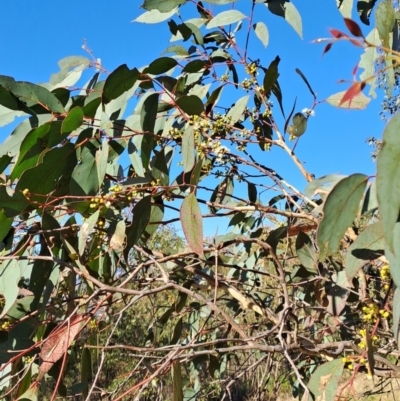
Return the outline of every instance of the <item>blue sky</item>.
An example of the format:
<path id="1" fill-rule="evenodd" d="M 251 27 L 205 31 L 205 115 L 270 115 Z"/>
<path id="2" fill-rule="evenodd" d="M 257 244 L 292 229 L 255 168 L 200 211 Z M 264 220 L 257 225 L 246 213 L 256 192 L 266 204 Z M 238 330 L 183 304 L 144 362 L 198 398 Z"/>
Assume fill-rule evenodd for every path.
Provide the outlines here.
<path id="1" fill-rule="evenodd" d="M 84 39 L 109 72 L 125 62 L 130 67 L 140 67 L 159 57 L 169 44 L 170 33 L 166 22 L 155 25 L 149 25 L 133 22 L 145 10 L 140 9 L 141 1 L 112 0 L 92 0 L 61 2 L 46 0 L 14 0 L 0 2 L 0 13 L 3 17 L 0 26 L 0 74 L 12 76 L 16 79 L 38 83 L 48 81 L 51 74 L 58 71 L 57 61 L 69 55 L 87 55 L 82 48 Z M 254 22 L 263 21 L 269 29 L 270 41 L 266 50 L 252 34 L 249 55 L 260 60 L 266 67 L 278 54 L 280 58 L 280 81 L 287 115 L 297 95 L 297 110 L 312 106 L 312 97 L 301 79 L 293 70 L 297 67 L 305 74 L 320 100 L 347 88 L 351 84 L 337 84 L 340 79 L 352 80 L 352 70 L 359 60 L 360 50 L 348 43 L 336 43 L 328 54 L 321 57 L 324 45 L 311 43 L 315 39 L 329 36 L 328 28 L 336 28 L 346 31 L 342 18 L 336 7 L 336 0 L 315 1 L 293 0 L 303 19 L 303 40 L 301 40 L 291 26 L 283 19 L 271 14 L 263 4 L 256 5 Z M 356 172 L 374 174 L 375 166 L 370 157 L 371 150 L 364 141 L 370 136 L 380 137 L 384 126 L 380 118 L 380 100 L 373 100 L 365 111 L 341 110 L 326 104 L 319 105 L 316 109 L 316 116 L 310 120 L 307 132 L 299 141 L 296 152 L 309 171 L 318 177 L 330 173 L 350 174 Z M 276 169 L 285 178 L 303 190 L 306 183 L 298 173 L 290 159 L 278 151 L 263 154 L 264 164 Z M 251 4 L 250 0 L 240 0 L 234 5 L 248 16 Z M 194 4 L 184 6 L 183 18 L 197 17 Z M 8 126 L 0 128 L 0 143 L 12 132 Z M 238 43 L 242 41 L 246 33 L 248 22 L 244 21 L 243 29 L 238 32 Z M 363 32 L 367 34 L 370 28 L 360 23 Z M 227 7 L 215 7 L 215 13 L 222 11 Z M 359 21 L 354 9 L 352 18 Z"/>

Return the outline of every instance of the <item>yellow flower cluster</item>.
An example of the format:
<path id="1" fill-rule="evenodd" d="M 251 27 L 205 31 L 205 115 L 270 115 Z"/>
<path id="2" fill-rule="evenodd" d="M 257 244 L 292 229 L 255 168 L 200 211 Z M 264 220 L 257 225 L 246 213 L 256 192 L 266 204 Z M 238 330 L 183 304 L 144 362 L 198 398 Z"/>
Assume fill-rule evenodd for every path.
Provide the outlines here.
<path id="1" fill-rule="evenodd" d="M 9 321 L 5 321 L 1 323 L 0 330 L 6 331 L 10 328 L 11 324 Z"/>
<path id="2" fill-rule="evenodd" d="M 356 361 L 354 357 L 352 358 L 351 358 L 347 356 L 342 358 L 342 362 L 345 364 L 347 369 L 352 370 L 354 369 L 354 362 Z M 364 358 L 359 358 L 358 363 L 364 365 L 366 364 L 366 359 Z"/>
<path id="3" fill-rule="evenodd" d="M 371 323 L 375 323 L 378 318 L 379 314 L 379 306 L 372 302 L 367 305 L 369 306 L 364 306 L 362 309 L 363 314 L 362 319 L 364 322 Z"/>
<path id="4" fill-rule="evenodd" d="M 358 345 L 361 349 L 365 349 L 367 348 L 366 335 L 366 330 L 364 329 L 360 329 L 359 332 L 362 338 L 359 343 Z M 378 336 L 375 335 L 371 338 L 373 346 L 374 345 L 376 344 L 378 340 Z"/>
<path id="5" fill-rule="evenodd" d="M 384 283 L 383 288 L 387 291 L 390 287 L 389 283 L 391 279 L 390 270 L 390 269 L 388 265 L 384 265 L 380 270 L 380 277 L 383 283 Z"/>

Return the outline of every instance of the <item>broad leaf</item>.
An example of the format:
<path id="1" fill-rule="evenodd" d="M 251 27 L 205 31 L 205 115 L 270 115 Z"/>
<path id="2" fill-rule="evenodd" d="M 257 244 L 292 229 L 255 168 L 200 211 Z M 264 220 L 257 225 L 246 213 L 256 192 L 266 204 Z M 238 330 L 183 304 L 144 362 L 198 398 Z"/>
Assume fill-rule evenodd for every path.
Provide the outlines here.
<path id="1" fill-rule="evenodd" d="M 336 252 L 339 246 L 340 242 L 349 226 L 352 224 L 357 215 L 367 182 L 368 177 L 362 174 L 354 174 L 345 178 L 338 183 L 329 194 L 324 205 L 324 216 L 319 226 L 317 236 L 318 242 L 318 246 L 320 250 L 320 261 L 324 260 L 326 256 L 329 256 Z"/>
<path id="2" fill-rule="evenodd" d="M 400 126 L 400 114 L 396 114 L 388 123 L 385 128 L 383 135 L 383 144 L 377 158 L 377 176 L 376 181 L 377 191 L 377 195 L 382 226 L 387 246 L 391 253 L 399 260 L 400 256 L 400 252 L 397 244 L 399 239 L 395 234 L 400 230 L 396 229 L 400 207 L 400 187 L 397 183 L 400 172 L 400 160 L 398 156 L 400 151 L 400 138 L 398 134 Z"/>
<path id="3" fill-rule="evenodd" d="M 229 25 L 239 21 L 246 17 L 244 14 L 237 10 L 227 10 L 229 11 L 224 11 L 218 14 L 210 20 L 207 24 L 207 29 L 216 28 L 214 27 Z"/>
<path id="4" fill-rule="evenodd" d="M 283 17 L 293 28 L 298 34 L 302 39 L 302 22 L 301 17 L 299 13 L 293 3 L 285 0 L 269 0 L 267 4 L 265 4 L 268 9 L 274 14 Z"/>
<path id="5" fill-rule="evenodd" d="M 254 23 L 253 28 L 257 36 L 265 47 L 267 47 L 269 40 L 269 35 L 267 27 L 263 22 L 259 22 L 255 24 Z"/>
<path id="6" fill-rule="evenodd" d="M 308 384 L 310 390 L 316 399 L 320 399 L 326 401 L 335 401 L 340 379 L 341 379 L 343 373 L 344 365 L 341 359 L 336 359 L 318 366 L 314 373 L 312 374 Z M 308 399 L 309 400 L 313 399 L 310 396 Z"/>
<path id="7" fill-rule="evenodd" d="M 227 117 L 230 118 L 230 123 L 233 124 L 242 119 L 243 119 L 243 114 L 247 106 L 250 95 L 247 95 L 243 97 L 238 99 L 235 104 L 231 107 L 227 114 Z"/>
<path id="8" fill-rule="evenodd" d="M 80 127 L 83 121 L 84 115 L 83 111 L 78 105 L 70 110 L 66 118 L 63 120 L 61 128 L 61 133 L 69 133 L 75 130 Z"/>
<path id="9" fill-rule="evenodd" d="M 185 130 L 183 135 L 182 142 L 182 154 L 184 170 L 185 173 L 190 171 L 193 169 L 195 162 L 195 152 L 194 154 L 195 146 L 194 131 L 192 127 L 188 126 Z"/>
<path id="10" fill-rule="evenodd" d="M 347 252 L 345 264 L 346 278 L 351 279 L 356 276 L 359 270 L 368 262 L 377 258 L 382 255 L 385 247 L 382 226 L 380 222 L 369 225 L 365 229 L 357 238 L 349 248 Z"/>
<path id="11" fill-rule="evenodd" d="M 193 115 L 200 115 L 204 110 L 204 106 L 202 102 L 198 96 L 192 95 L 187 95 L 180 97 L 176 102 L 180 109 L 190 116 Z"/>
<path id="12" fill-rule="evenodd" d="M 193 192 L 186 196 L 182 203 L 180 211 L 180 218 L 185 237 L 191 249 L 199 255 L 204 257 L 203 242 L 203 232 L 202 217 L 201 212 L 195 195 Z"/>
<path id="13" fill-rule="evenodd" d="M 139 71 L 135 68 L 131 70 L 124 64 L 120 66 L 109 75 L 105 82 L 102 96 L 102 100 L 103 104 L 107 104 L 112 100 L 117 98 L 130 89 L 136 82 L 139 76 Z"/>

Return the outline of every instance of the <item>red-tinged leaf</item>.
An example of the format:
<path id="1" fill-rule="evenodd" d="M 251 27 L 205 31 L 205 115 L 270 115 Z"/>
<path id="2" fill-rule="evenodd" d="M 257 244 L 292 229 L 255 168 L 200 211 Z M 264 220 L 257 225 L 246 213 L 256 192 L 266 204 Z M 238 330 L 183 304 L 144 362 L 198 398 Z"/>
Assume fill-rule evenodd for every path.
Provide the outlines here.
<path id="1" fill-rule="evenodd" d="M 355 78 L 358 68 L 358 63 L 354 68 L 352 72 L 353 79 L 354 78 Z"/>
<path id="2" fill-rule="evenodd" d="M 347 37 L 349 36 L 344 33 L 336 29 L 330 29 L 329 31 L 332 35 L 334 37 L 337 39 L 339 39 L 343 37 Z"/>
<path id="3" fill-rule="evenodd" d="M 353 98 L 360 94 L 366 85 L 367 84 L 363 81 L 361 82 L 356 82 L 347 90 L 339 103 L 339 107 L 348 101 L 350 105 Z"/>
<path id="4" fill-rule="evenodd" d="M 354 21 L 348 18 L 344 18 L 344 21 L 349 31 L 355 36 L 364 38 L 364 36 L 359 25 Z"/>
<path id="5" fill-rule="evenodd" d="M 350 38 L 348 38 L 351 43 L 357 47 L 364 47 L 364 43 L 363 43 L 359 40 L 352 38 L 348 37 Z"/>
<path id="6" fill-rule="evenodd" d="M 51 368 L 66 352 L 76 337 L 89 320 L 89 318 L 79 315 L 71 317 L 68 321 L 65 321 L 52 330 L 52 331 L 44 342 L 40 354 L 40 356 L 42 363 L 39 368 L 39 373 L 36 380 L 40 381 Z"/>
<path id="7" fill-rule="evenodd" d="M 203 240 L 203 234 L 202 217 L 200 209 L 196 198 L 194 193 L 190 193 L 184 200 L 181 207 L 180 212 L 180 216 L 181 222 L 185 237 L 189 245 L 193 251 L 200 255 L 204 257 Z"/>
<path id="8" fill-rule="evenodd" d="M 323 53 L 323 55 L 328 52 L 331 48 L 333 44 L 334 43 L 328 43 L 325 47 Z"/>

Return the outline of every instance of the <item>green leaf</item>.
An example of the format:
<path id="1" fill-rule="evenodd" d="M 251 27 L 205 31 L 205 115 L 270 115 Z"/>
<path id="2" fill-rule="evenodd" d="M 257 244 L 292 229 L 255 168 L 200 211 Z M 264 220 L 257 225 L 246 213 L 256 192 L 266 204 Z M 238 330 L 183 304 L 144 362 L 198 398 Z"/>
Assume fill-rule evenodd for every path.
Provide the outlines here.
<path id="1" fill-rule="evenodd" d="M 184 170 L 185 173 L 190 171 L 193 169 L 195 162 L 195 152 L 194 154 L 195 146 L 194 132 L 193 127 L 189 125 L 185 130 L 183 135 L 182 142 L 182 154 Z"/>
<path id="2" fill-rule="evenodd" d="M 185 4 L 187 0 L 145 0 L 142 6 L 141 7 L 149 11 L 152 10 L 157 10 L 162 13 L 166 13 L 169 12 L 180 5 L 181 5 Z"/>
<path id="3" fill-rule="evenodd" d="M 377 0 L 358 0 L 357 5 L 357 10 L 361 20 L 364 24 L 369 25 L 370 25 L 370 23 L 369 18 L 373 8 Z"/>
<path id="4" fill-rule="evenodd" d="M 324 260 L 326 256 L 329 256 L 336 252 L 339 246 L 340 242 L 349 226 L 352 224 L 357 215 L 367 182 L 368 176 L 361 174 L 354 174 L 345 178 L 338 183 L 329 194 L 324 205 L 324 216 L 319 226 L 317 235 L 318 241 L 318 246 L 320 250 L 320 261 Z"/>
<path id="5" fill-rule="evenodd" d="M 341 359 L 336 359 L 318 366 L 317 368 L 311 376 L 308 385 L 309 390 L 311 391 L 315 399 L 320 399 L 326 401 L 335 401 L 340 379 L 341 379 L 343 373 L 344 365 Z M 312 398 L 310 396 L 309 400 Z"/>
<path id="6" fill-rule="evenodd" d="M 96 153 L 96 148 L 92 141 L 87 143 L 80 148 L 81 152 L 78 163 L 73 170 L 71 177 L 70 186 L 71 195 L 82 196 L 94 195 L 98 192 L 100 184 L 98 178 L 100 174 L 97 170 Z"/>
<path id="7" fill-rule="evenodd" d="M 79 255 L 81 255 L 82 256 L 85 250 L 86 246 L 87 239 L 92 232 L 97 223 L 98 219 L 99 219 L 100 211 L 96 210 L 91 216 L 84 221 L 79 232 L 78 241 L 78 247 Z"/>
<path id="8" fill-rule="evenodd" d="M 356 276 L 359 270 L 367 263 L 377 258 L 382 255 L 385 248 L 385 244 L 381 222 L 377 222 L 366 227 L 348 249 L 346 257 L 345 266 L 346 275 L 349 280 Z"/>
<path id="9" fill-rule="evenodd" d="M 383 46 L 388 49 L 391 47 L 390 39 L 390 35 L 392 34 L 394 26 L 396 22 L 395 11 L 391 0 L 382 0 L 378 5 L 375 12 L 375 19 L 376 27 L 378 31 Z M 392 64 L 392 61 L 389 62 Z"/>
<path id="10" fill-rule="evenodd" d="M 144 196 L 136 205 L 133 210 L 133 214 L 132 223 L 127 227 L 126 232 L 127 237 L 126 240 L 126 246 L 124 251 L 125 259 L 126 259 L 132 246 L 136 244 L 139 240 L 144 232 L 145 232 L 146 228 L 149 223 L 151 215 L 151 207 L 152 205 L 150 196 Z"/>
<path id="11" fill-rule="evenodd" d="M 169 186 L 169 168 L 172 158 L 173 152 L 173 148 L 169 147 L 165 147 L 159 151 L 155 151 L 155 155 L 152 161 L 151 172 L 153 179 L 157 182 L 162 186 Z"/>
<path id="12" fill-rule="evenodd" d="M 280 61 L 280 57 L 276 55 L 276 57 L 270 64 L 268 68 L 265 72 L 264 80 L 263 81 L 263 85 L 266 96 L 269 97 L 274 84 L 276 83 L 279 76 L 278 67 Z"/>
<path id="13" fill-rule="evenodd" d="M 337 5 L 339 10 L 344 18 L 347 18 L 351 19 L 352 15 L 353 0 L 336 0 Z"/>
<path id="14" fill-rule="evenodd" d="M 84 384 L 82 391 L 82 398 L 86 398 L 88 394 L 88 383 L 92 381 L 92 368 L 91 353 L 89 349 L 84 347 L 82 351 L 81 358 L 81 383 Z"/>
<path id="15" fill-rule="evenodd" d="M 176 13 L 177 9 L 175 8 L 170 11 L 171 12 L 162 13 L 159 11 L 155 9 L 146 12 L 142 14 L 134 20 L 131 22 L 137 22 L 142 23 L 153 24 L 165 21 L 171 17 Z"/>
<path id="16" fill-rule="evenodd" d="M 264 46 L 265 47 L 267 47 L 269 40 L 269 35 L 267 27 L 263 22 L 258 22 L 253 25 L 253 28 L 256 34 L 256 35 L 260 40 Z"/>
<path id="17" fill-rule="evenodd" d="M 378 52 L 378 48 L 381 44 L 379 37 L 378 30 L 374 27 L 366 37 L 366 41 L 374 46 L 369 46 L 365 47 L 364 52 L 360 57 L 359 68 L 364 70 L 360 75 L 360 79 L 370 85 L 370 89 L 368 94 L 374 98 L 376 98 L 376 94 L 375 90 L 377 83 L 377 78 L 375 74 L 375 61 L 379 56 Z"/>
<path id="18" fill-rule="evenodd" d="M 167 48 L 162 54 L 169 53 L 173 53 L 177 55 L 178 56 L 189 56 L 189 54 L 186 48 L 180 45 L 172 45 L 168 47 Z"/>
<path id="19" fill-rule="evenodd" d="M 306 233 L 300 232 L 297 237 L 296 242 L 296 247 L 297 255 L 301 263 L 308 271 L 313 273 L 317 272 L 318 262 L 318 258 L 315 251 L 314 245 L 310 238 Z"/>
<path id="20" fill-rule="evenodd" d="M 173 401 L 182 401 L 184 400 L 183 389 L 184 385 L 183 387 L 181 368 L 181 362 L 178 360 L 173 362 L 172 370 L 173 390 Z M 177 322 L 179 323 L 180 321 L 182 325 L 181 319 Z"/>
<path id="21" fill-rule="evenodd" d="M 33 128 L 37 128 L 37 127 L 53 118 L 51 114 L 45 114 L 47 115 L 33 116 L 28 119 L 24 121 L 15 128 L 11 135 L 9 135 L 0 147 L 0 156 L 6 155 L 10 156 L 14 156 L 19 152 L 21 143 L 25 137 Z"/>
<path id="22" fill-rule="evenodd" d="M 204 257 L 203 242 L 203 232 L 202 217 L 201 213 L 196 197 L 194 193 L 190 193 L 184 200 L 182 203 L 180 211 L 180 218 L 185 237 L 191 249 L 199 255 Z"/>
<path id="23" fill-rule="evenodd" d="M 208 63 L 206 61 L 197 59 L 198 60 L 193 60 L 186 64 L 182 71 L 182 72 L 191 73 L 199 72 L 201 70 L 207 68 Z"/>
<path id="24" fill-rule="evenodd" d="M 120 66 L 109 75 L 105 82 L 102 96 L 102 100 L 103 104 L 107 104 L 112 100 L 117 98 L 130 89 L 131 89 L 136 82 L 139 76 L 139 71 L 135 68 L 131 70 L 128 68 L 126 64 Z"/>
<path id="25" fill-rule="evenodd" d="M 400 207 L 400 187 L 397 183 L 400 172 L 400 160 L 398 156 L 400 151 L 400 138 L 398 134 L 400 126 L 400 114 L 396 114 L 386 125 L 383 135 L 383 144 L 377 158 L 377 170 L 376 185 L 379 210 L 386 242 L 390 251 L 399 259 L 400 255 L 395 236 L 395 229 L 398 218 Z"/>
<path id="26" fill-rule="evenodd" d="M 16 187 L 16 192 L 21 192 L 27 188 L 30 192 L 30 200 L 35 202 L 44 203 L 48 195 L 54 191 L 57 191 L 62 178 L 67 179 L 71 174 L 76 163 L 76 154 L 74 144 L 69 143 L 59 148 L 53 148 L 46 153 L 43 158 L 43 162 L 33 168 L 26 170 L 21 176 Z"/>
<path id="27" fill-rule="evenodd" d="M 19 294 L 19 288 L 18 284 L 21 278 L 19 263 L 14 258 L 13 260 L 3 261 L 0 265 L 0 293 L 4 298 L 4 305 L 0 314 L 0 318 L 4 317 L 16 301 Z"/>
<path id="28" fill-rule="evenodd" d="M 257 200 L 257 189 L 255 184 L 249 182 L 248 185 L 248 195 L 250 202 L 255 203 Z"/>
<path id="29" fill-rule="evenodd" d="M 194 95 L 185 95 L 181 97 L 176 101 L 176 102 L 180 109 L 184 112 L 190 116 L 193 115 L 200 115 L 204 110 L 204 106 L 200 98 Z"/>
<path id="30" fill-rule="evenodd" d="M 218 14 L 210 20 L 207 24 L 207 29 L 209 29 L 221 26 L 229 25 L 239 21 L 247 17 L 244 14 L 237 10 L 227 10 L 229 11 L 224 11 Z"/>
<path id="31" fill-rule="evenodd" d="M 172 58 L 168 57 L 161 57 L 152 62 L 148 67 L 143 70 L 143 73 L 146 74 L 158 75 L 166 72 L 170 70 L 176 66 L 178 64 L 176 60 Z"/>
<path id="32" fill-rule="evenodd" d="M 43 87 L 41 86 L 26 82 L 16 82 L 10 90 L 21 102 L 25 103 L 27 107 L 31 107 L 37 105 L 39 105 L 44 108 L 51 112 L 57 113 L 61 114 L 65 112 L 65 111 L 62 105 L 55 95 Z"/>
<path id="33" fill-rule="evenodd" d="M 227 114 L 227 117 L 230 117 L 230 123 L 233 124 L 242 119 L 243 119 L 243 114 L 247 106 L 250 95 L 245 95 L 247 96 L 242 97 L 236 101 L 235 106 L 231 107 Z"/>
<path id="34" fill-rule="evenodd" d="M 66 118 L 63 120 L 61 128 L 61 133 L 70 133 L 80 127 L 83 121 L 84 117 L 84 113 L 82 109 L 78 105 L 70 110 Z"/>
<path id="35" fill-rule="evenodd" d="M 95 155 L 96 163 L 96 167 L 98 179 L 99 186 L 102 184 L 106 173 L 110 147 L 108 141 L 104 140 L 102 143 L 101 148 L 96 151 L 96 157 Z"/>
<path id="36" fill-rule="evenodd" d="M 154 128 L 157 116 L 158 103 L 159 95 L 156 93 L 152 93 L 145 99 L 141 109 L 140 116 L 141 127 L 144 132 L 148 132 L 153 133 Z"/>
<path id="37" fill-rule="evenodd" d="M 284 18 L 293 28 L 302 39 L 302 22 L 301 17 L 299 13 L 293 3 L 285 0 L 271 0 L 265 5 L 269 10 L 270 12 L 276 15 Z"/>
<path id="38" fill-rule="evenodd" d="M 91 61 L 87 58 L 82 56 L 70 56 L 65 58 L 64 58 L 58 62 L 60 69 L 58 73 L 53 74 L 50 78 L 50 84 L 51 84 L 57 87 L 66 87 L 70 86 L 75 85 L 80 78 L 84 69 L 89 66 Z"/>
<path id="39" fill-rule="evenodd" d="M 331 175 L 326 175 L 317 179 L 315 179 L 309 183 L 305 189 L 304 193 L 307 197 L 311 198 L 315 196 L 315 195 L 319 193 L 328 194 L 332 189 L 336 183 L 346 177 L 345 175 L 335 174 L 329 174 Z"/>
<path id="40" fill-rule="evenodd" d="M 0 242 L 1 242 L 6 238 L 9 233 L 13 222 L 13 218 L 11 217 L 7 217 L 4 211 L 5 210 L 0 210 Z M 1 244 L 0 247 L 1 249 Z"/>

